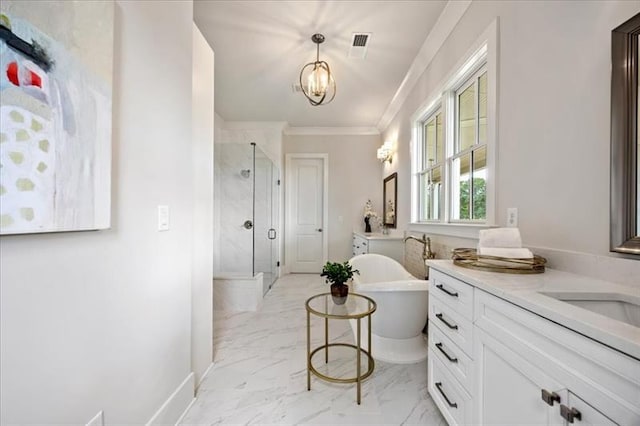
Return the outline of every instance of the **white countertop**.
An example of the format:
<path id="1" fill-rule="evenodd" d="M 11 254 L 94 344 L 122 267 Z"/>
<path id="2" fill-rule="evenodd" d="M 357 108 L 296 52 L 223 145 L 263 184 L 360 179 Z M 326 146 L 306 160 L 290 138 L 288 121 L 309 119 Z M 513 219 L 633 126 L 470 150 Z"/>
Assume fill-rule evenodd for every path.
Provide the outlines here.
<path id="1" fill-rule="evenodd" d="M 455 266 L 451 260 L 427 260 L 428 267 L 459 279 L 473 286 L 517 305 L 532 312 L 640 360 L 640 328 L 607 317 L 553 298 L 541 293 L 548 292 L 579 293 L 583 292 L 620 295 L 624 298 L 638 299 L 640 295 L 640 288 L 621 285 L 570 273 L 549 269 L 541 274 L 510 274 L 489 272 Z"/>
<path id="2" fill-rule="evenodd" d="M 359 231 L 353 231 L 354 234 L 366 239 L 373 240 L 402 240 L 404 236 L 400 233 L 395 232 L 385 235 L 380 232 L 367 233 Z"/>

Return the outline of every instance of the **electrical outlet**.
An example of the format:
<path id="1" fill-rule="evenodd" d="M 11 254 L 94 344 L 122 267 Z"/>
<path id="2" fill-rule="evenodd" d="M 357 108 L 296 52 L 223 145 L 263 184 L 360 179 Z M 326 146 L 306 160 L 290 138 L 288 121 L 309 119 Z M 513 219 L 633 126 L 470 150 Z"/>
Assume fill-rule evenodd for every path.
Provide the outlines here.
<path id="1" fill-rule="evenodd" d="M 518 209 L 516 208 L 508 208 L 507 211 L 507 227 L 517 227 L 518 225 Z"/>
<path id="2" fill-rule="evenodd" d="M 100 412 L 85 425 L 87 426 L 104 426 L 103 411 L 100 411 Z"/>
<path id="3" fill-rule="evenodd" d="M 159 205 L 158 208 L 158 231 L 168 231 L 170 227 L 169 226 L 169 206 L 165 205 Z"/>

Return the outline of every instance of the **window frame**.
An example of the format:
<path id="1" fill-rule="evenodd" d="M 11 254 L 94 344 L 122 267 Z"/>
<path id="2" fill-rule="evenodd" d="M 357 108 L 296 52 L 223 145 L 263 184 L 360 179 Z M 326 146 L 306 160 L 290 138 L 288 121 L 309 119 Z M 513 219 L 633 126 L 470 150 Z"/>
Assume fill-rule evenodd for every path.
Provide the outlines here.
<path id="1" fill-rule="evenodd" d="M 450 143 L 452 154 L 444 159 L 448 166 L 448 184 L 444 190 L 449 192 L 449 223 L 476 224 L 485 224 L 487 220 L 486 214 L 484 219 L 473 219 L 473 177 L 475 158 L 475 152 L 485 147 L 489 152 L 488 139 L 484 143 L 480 143 L 479 83 L 480 77 L 486 73 L 488 78 L 488 67 L 486 61 L 477 64 L 472 69 L 467 78 L 456 88 L 449 90 L 449 101 L 453 103 L 454 117 L 452 125 L 454 129 L 453 140 L 444 139 Z M 453 187 L 453 163 L 455 159 L 463 157 L 470 154 L 469 177 L 470 181 L 469 186 L 470 197 L 469 198 L 469 213 L 470 219 L 454 219 L 453 204 L 454 200 Z M 460 146 L 459 117 L 459 94 L 472 86 L 475 86 L 474 101 L 474 122 L 475 136 L 474 141 L 471 146 L 463 150 L 459 150 Z M 487 114 L 487 125 L 489 121 L 488 112 Z M 486 164 L 487 169 L 487 173 L 490 173 Z"/>
<path id="2" fill-rule="evenodd" d="M 477 230 L 495 227 L 495 222 L 497 199 L 495 190 L 497 173 L 496 152 L 498 144 L 497 131 L 498 119 L 497 115 L 498 33 L 498 19 L 496 18 L 485 30 L 440 85 L 435 86 L 436 88 L 411 118 L 412 128 L 411 153 L 411 221 L 407 229 L 412 230 L 452 236 L 477 238 Z M 455 120 L 446 119 L 456 115 L 455 98 L 456 91 L 473 83 L 473 78 L 478 79 L 485 71 L 487 75 L 487 110 L 486 143 L 476 144 L 464 151 L 471 152 L 486 146 L 486 219 L 451 220 L 451 165 L 450 160 L 453 156 L 454 148 L 449 140 L 450 135 L 456 134 Z M 443 110 L 444 156 L 444 166 L 442 178 L 444 187 L 440 221 L 426 220 L 421 216 L 422 205 L 420 177 L 424 171 L 421 167 L 423 131 L 422 127 L 430 117 L 439 110 Z M 479 139 L 479 119 L 476 119 L 476 143 Z M 476 108 L 478 108 L 478 90 L 476 90 Z M 456 156 L 465 154 L 459 151 Z"/>
<path id="3" fill-rule="evenodd" d="M 446 148 L 446 139 L 444 126 L 446 123 L 445 113 L 440 100 L 434 104 L 434 108 L 429 111 L 426 116 L 421 122 L 421 139 L 423 143 L 420 144 L 420 153 L 418 159 L 420 165 L 416 177 L 419 180 L 417 184 L 421 195 L 424 189 L 423 186 L 424 176 L 433 172 L 433 170 L 439 167 L 441 168 L 441 181 L 445 189 L 442 194 L 438 204 L 438 219 L 424 219 L 423 222 L 441 222 L 444 212 L 443 205 L 444 207 L 446 196 L 445 176 Z M 436 161 L 430 166 L 426 157 L 427 146 L 426 133 L 426 125 L 433 120 L 435 121 L 436 129 L 436 147 L 435 145 Z M 438 142 L 437 135 L 437 119 L 439 113 L 443 124 L 443 140 Z M 419 201 L 419 216 L 422 216 L 425 207 L 426 199 L 420 196 Z M 442 143 L 442 154 L 443 158 L 437 161 L 438 143 Z"/>

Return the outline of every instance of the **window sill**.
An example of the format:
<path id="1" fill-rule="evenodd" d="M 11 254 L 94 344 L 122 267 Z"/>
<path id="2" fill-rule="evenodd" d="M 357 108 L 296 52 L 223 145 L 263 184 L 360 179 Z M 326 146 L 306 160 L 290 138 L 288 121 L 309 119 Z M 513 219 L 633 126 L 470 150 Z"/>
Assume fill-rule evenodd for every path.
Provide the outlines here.
<path id="1" fill-rule="evenodd" d="M 463 223 L 441 223 L 419 222 L 413 222 L 408 225 L 407 231 L 416 231 L 435 235 L 439 235 L 463 238 L 479 239 L 479 231 L 482 230 L 499 227 L 498 225 Z"/>

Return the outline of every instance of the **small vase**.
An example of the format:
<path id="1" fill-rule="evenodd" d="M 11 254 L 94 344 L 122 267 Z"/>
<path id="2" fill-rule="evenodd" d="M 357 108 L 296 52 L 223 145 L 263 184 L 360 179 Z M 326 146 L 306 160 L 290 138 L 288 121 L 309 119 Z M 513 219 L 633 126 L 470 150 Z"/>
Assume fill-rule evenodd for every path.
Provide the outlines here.
<path id="1" fill-rule="evenodd" d="M 344 304 L 347 299 L 349 287 L 345 284 L 336 283 L 338 284 L 331 284 L 331 292 L 332 298 L 335 304 L 340 305 Z"/>
<path id="2" fill-rule="evenodd" d="M 366 217 L 364 218 L 365 226 L 365 233 L 371 233 L 372 231 L 370 223 L 370 218 Z"/>

